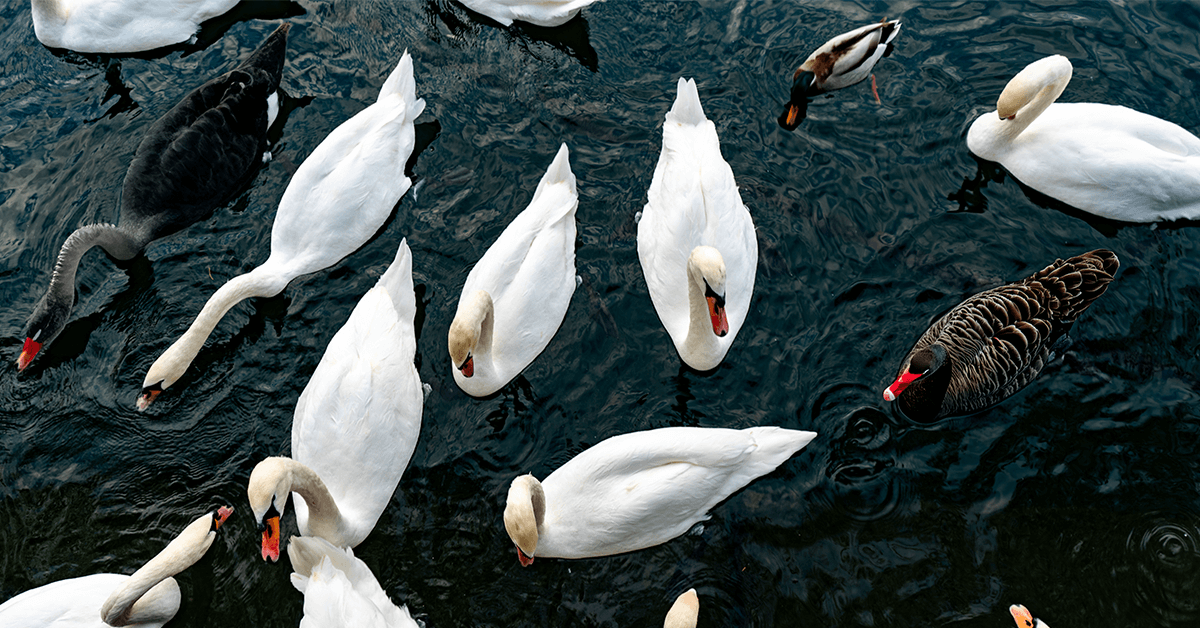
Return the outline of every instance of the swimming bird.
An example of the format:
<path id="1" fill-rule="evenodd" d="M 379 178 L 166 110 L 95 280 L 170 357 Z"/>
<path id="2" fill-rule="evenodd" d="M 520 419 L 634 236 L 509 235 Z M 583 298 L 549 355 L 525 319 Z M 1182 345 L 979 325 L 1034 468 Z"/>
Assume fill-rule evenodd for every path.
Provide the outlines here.
<path id="1" fill-rule="evenodd" d="M 150 50 L 192 40 L 203 21 L 227 13 L 239 0 L 31 0 L 35 36 L 45 45 L 52 48 L 62 48 L 85 53 L 124 53 Z"/>
<path id="2" fill-rule="evenodd" d="M 297 403 L 292 426 L 291 457 L 272 457 L 259 462 L 251 473 L 247 492 L 254 518 L 262 530 L 262 557 L 274 561 L 279 558 L 280 518 L 292 491 L 300 532 L 307 536 L 320 536 L 341 547 L 358 545 L 369 533 L 390 501 L 415 449 L 421 426 L 424 392 L 414 363 L 416 344 L 414 322 L 416 302 L 412 279 L 412 256 L 405 240 L 401 242 L 395 259 L 376 284 L 360 301 L 345 324 L 333 337 Z"/>
<path id="3" fill-rule="evenodd" d="M 510 26 L 514 20 L 547 27 L 557 26 L 565 23 L 577 15 L 582 9 L 598 0 L 543 0 L 539 1 L 523 0 L 458 0 L 471 10 L 486 16 L 506 26 Z"/>
<path id="4" fill-rule="evenodd" d="M 178 611 L 182 597 L 178 583 L 171 577 L 195 563 L 204 555 L 215 540 L 216 533 L 232 512 L 232 508 L 223 506 L 198 518 L 189 525 L 159 553 L 131 575 L 104 573 L 57 581 L 25 592 L 0 605 L 0 625 L 25 628 L 97 628 L 134 625 L 138 628 L 159 628 L 172 619 Z"/>
<path id="5" fill-rule="evenodd" d="M 664 620 L 664 628 L 695 628 L 698 620 L 699 603 L 696 591 L 692 588 L 680 595 L 670 609 Z"/>
<path id="6" fill-rule="evenodd" d="M 778 123 L 789 131 L 795 129 L 803 119 L 806 111 L 808 98 L 830 91 L 850 86 L 867 78 L 879 60 L 891 52 L 892 41 L 898 33 L 901 25 L 899 21 L 886 20 L 855 29 L 832 38 L 811 54 L 793 75 L 790 99 Z"/>
<path id="7" fill-rule="evenodd" d="M 368 566 L 348 548 L 340 548 L 319 537 L 292 536 L 287 548 L 293 571 L 290 578 L 294 587 L 304 595 L 304 615 L 300 623 L 301 628 L 338 628 L 349 627 L 394 628 L 420 628 L 406 607 L 394 605 Z"/>
<path id="8" fill-rule="evenodd" d="M 637 225 L 637 251 L 652 303 L 683 361 L 695 370 L 716 369 L 729 350 L 748 313 L 756 275 L 758 247 L 751 214 L 741 200 L 732 170 L 722 157 L 715 125 L 705 117 L 694 80 L 679 79 L 677 97 L 663 124 L 663 146 L 648 193 L 648 199 Z"/>
<path id="9" fill-rule="evenodd" d="M 575 262 L 576 212 L 578 201 L 575 178 L 570 169 L 567 145 L 563 144 L 540 182 L 528 206 L 511 222 L 468 274 L 448 336 L 448 347 L 454 379 L 461 389 L 474 396 L 485 396 L 498 390 L 514 378 L 544 350 L 562 323 L 576 286 Z"/>
<path id="10" fill-rule="evenodd" d="M 1120 264 L 1114 252 L 1100 249 L 1051 264 L 1026 279 L 981 292 L 965 300 L 936 321 L 921 336 L 904 359 L 894 382 L 884 392 L 885 401 L 897 400 L 901 409 L 911 420 L 926 421 L 981 411 L 1007 398 L 1031 382 L 1066 343 L 1066 335 L 1074 321 L 1106 290 Z"/>
<path id="11" fill-rule="evenodd" d="M 269 297 L 280 293 L 293 278 L 327 268 L 359 248 L 377 232 L 412 183 L 403 170 L 415 144 L 414 119 L 424 110 L 424 101 L 416 98 L 412 59 L 406 52 L 381 89 L 377 101 L 333 130 L 297 169 L 282 196 L 272 230 L 270 255 L 265 262 L 248 273 L 232 278 L 212 295 L 187 331 L 158 358 L 148 370 L 137 405 L 141 411 L 182 376 L 224 314 L 242 300 L 253 297 Z"/>
<path id="12" fill-rule="evenodd" d="M 1173 123 L 1121 106 L 1093 103 L 1056 103 L 1074 72 L 1070 61 L 1059 54 L 1033 62 L 1011 79 L 997 101 L 997 111 L 981 115 L 969 128 L 967 139 L 969 150 L 983 159 L 1000 163 L 1025 185 L 1083 211 L 1114 220 L 1136 222 L 1200 218 L 1200 138 Z"/>
<path id="13" fill-rule="evenodd" d="M 149 127 L 139 145 L 124 179 L 118 224 L 89 224 L 74 231 L 62 246 L 49 285 L 26 323 L 25 341 L 17 361 L 18 370 L 24 370 L 44 346 L 56 338 L 69 319 L 75 298 L 75 275 L 81 258 L 92 246 L 99 246 L 117 260 L 128 260 L 141 253 L 150 242 L 177 232 L 206 216 L 235 196 L 258 170 L 267 147 L 267 133 L 278 111 L 278 88 L 284 62 L 289 25 L 283 24 L 249 57 L 233 69 L 199 86 Z"/>
<path id="14" fill-rule="evenodd" d="M 1030 612 L 1022 605 L 1017 604 L 1010 606 L 1010 612 L 1018 628 L 1049 628 L 1048 624 L 1032 616 Z"/>
<path id="15" fill-rule="evenodd" d="M 773 427 L 757 427 L 740 430 L 719 428 L 669 427 L 614 436 L 584 451 L 539 482 L 532 474 L 516 477 L 511 484 L 504 513 L 504 527 L 517 547 L 519 561 L 526 567 L 537 557 L 582 558 L 612 555 L 658 545 L 686 533 L 694 524 L 709 519 L 708 510 L 759 476 L 769 473 L 814 439 L 817 433 Z"/>

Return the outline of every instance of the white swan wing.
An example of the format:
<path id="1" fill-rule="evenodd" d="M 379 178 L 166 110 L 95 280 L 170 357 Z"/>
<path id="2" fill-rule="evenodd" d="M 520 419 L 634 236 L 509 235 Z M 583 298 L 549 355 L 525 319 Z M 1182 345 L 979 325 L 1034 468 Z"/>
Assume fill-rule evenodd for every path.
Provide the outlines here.
<path id="1" fill-rule="evenodd" d="M 293 537 L 288 548 L 294 572 L 291 576 L 292 585 L 304 594 L 304 616 L 300 624 L 301 628 L 329 628 L 351 626 L 362 626 L 380 628 L 417 628 L 418 624 L 412 619 L 406 607 L 398 607 L 391 601 L 367 565 L 348 548 L 338 548 L 318 537 Z"/>
<path id="2" fill-rule="evenodd" d="M 94 574 L 87 576 L 56 581 L 19 594 L 0 605 L 0 625 L 34 628 L 109 628 L 100 618 L 100 607 L 112 592 L 130 577 L 117 574 Z"/>
<path id="3" fill-rule="evenodd" d="M 509 224 L 468 275 L 461 294 L 468 295 L 478 290 L 486 290 L 493 300 L 494 314 L 492 361 L 500 381 L 506 382 L 521 372 L 548 344 L 563 321 L 575 288 L 575 253 L 577 194 L 575 178 L 569 167 L 568 150 L 564 143 L 543 177 L 529 205 Z"/>
<path id="4" fill-rule="evenodd" d="M 540 1 L 522 0 L 461 0 L 464 5 L 476 12 L 487 16 L 506 26 L 517 20 L 548 27 L 561 25 L 572 18 L 583 8 L 598 0 L 544 0 Z"/>
<path id="5" fill-rule="evenodd" d="M 1003 148 L 998 160 L 1023 183 L 1082 210 L 1113 219 L 1136 222 L 1200 217 L 1200 139 L 1173 123 L 1123 107 L 1092 103 L 1057 103 L 1050 106 L 1027 128 Z"/>
<path id="6" fill-rule="evenodd" d="M 381 92 L 379 100 L 339 126 L 308 156 L 294 174 L 281 199 L 272 230 L 270 259 L 264 264 L 281 267 L 292 277 L 314 272 L 331 265 L 353 252 L 376 233 L 411 184 L 410 179 L 404 175 L 404 167 L 415 146 L 414 120 L 423 111 L 424 101 L 414 96 L 412 59 L 406 52 Z"/>
<path id="7" fill-rule="evenodd" d="M 686 532 L 693 524 L 708 518 L 708 510 L 754 479 L 769 472 L 811 441 L 816 433 L 765 427 L 737 430 L 713 428 L 673 427 L 627 434 L 610 438 L 578 455 L 542 482 L 546 497 L 546 518 L 539 537 L 538 555 L 570 558 L 607 555 L 657 545 Z"/>
<path id="8" fill-rule="evenodd" d="M 411 259 L 404 241 L 395 261 L 373 289 L 359 301 L 346 324 L 335 334 L 297 403 L 292 430 L 292 458 L 312 468 L 327 486 L 344 517 L 353 525 L 355 544 L 365 538 L 389 502 L 416 446 L 422 418 L 423 390 L 413 362 L 416 348 L 413 321 L 415 306 L 411 275 Z M 307 527 L 307 505 L 296 495 L 296 509 L 302 532 Z M 396 290 L 401 300 L 399 311 L 388 290 Z"/>
<path id="9" fill-rule="evenodd" d="M 32 10 L 35 34 L 44 45 L 87 53 L 122 53 L 150 50 L 187 41 L 196 33 L 202 21 L 227 13 L 239 0 L 32 0 Z"/>

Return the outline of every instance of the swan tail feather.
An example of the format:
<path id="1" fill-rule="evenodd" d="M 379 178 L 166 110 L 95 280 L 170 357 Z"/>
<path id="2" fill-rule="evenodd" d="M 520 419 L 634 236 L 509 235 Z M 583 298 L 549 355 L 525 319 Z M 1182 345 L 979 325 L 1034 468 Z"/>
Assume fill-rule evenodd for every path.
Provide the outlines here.
<path id="1" fill-rule="evenodd" d="M 412 275 L 412 255 L 406 239 L 402 239 L 394 260 L 378 281 L 376 285 L 386 290 L 397 312 L 401 314 L 401 319 L 412 325 L 416 307 Z"/>
<path id="2" fill-rule="evenodd" d="M 666 116 L 666 122 L 684 125 L 699 125 L 707 122 L 698 94 L 698 89 L 694 79 L 686 79 L 681 77 L 678 82 L 678 90 L 677 97 L 671 109 Z"/>
<path id="3" fill-rule="evenodd" d="M 382 100 L 386 97 L 396 95 L 409 105 L 406 107 L 408 120 L 413 120 L 423 112 L 425 105 L 425 100 L 417 98 L 415 91 L 415 82 L 413 64 L 411 56 L 406 50 L 398 64 L 386 80 L 381 88 L 378 100 Z"/>

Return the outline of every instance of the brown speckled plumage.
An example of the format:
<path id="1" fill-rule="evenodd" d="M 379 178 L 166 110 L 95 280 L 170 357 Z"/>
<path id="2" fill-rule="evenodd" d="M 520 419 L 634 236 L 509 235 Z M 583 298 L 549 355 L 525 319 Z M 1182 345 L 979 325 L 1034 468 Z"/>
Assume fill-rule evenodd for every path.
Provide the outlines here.
<path id="1" fill-rule="evenodd" d="M 923 367 L 931 358 L 934 345 L 944 348 L 944 362 L 910 384 L 897 398 L 901 410 L 912 419 L 926 421 L 983 410 L 1007 398 L 1031 382 L 1042 370 L 1074 321 L 1097 298 L 1104 293 L 1120 263 L 1113 251 L 1099 249 L 1065 260 L 1058 260 L 1025 280 L 992 289 L 970 297 L 938 320 L 919 338 L 902 363 L 896 378 L 906 373 L 915 358 Z"/>

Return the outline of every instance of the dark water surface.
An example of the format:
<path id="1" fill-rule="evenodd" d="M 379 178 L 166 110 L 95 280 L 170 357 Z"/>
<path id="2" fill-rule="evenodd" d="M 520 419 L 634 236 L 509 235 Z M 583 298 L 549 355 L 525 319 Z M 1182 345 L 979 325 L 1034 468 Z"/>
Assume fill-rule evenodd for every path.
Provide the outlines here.
<path id="1" fill-rule="evenodd" d="M 432 389 L 415 455 L 378 527 L 357 550 L 392 596 L 430 626 L 658 626 L 676 594 L 697 587 L 703 626 L 1011 626 L 1007 605 L 1021 601 L 1054 626 L 1200 626 L 1200 393 L 1200 231 L 1193 225 L 1124 225 L 1093 219 L 1026 190 L 991 164 L 982 169 L 965 147 L 966 129 L 1024 64 L 1056 52 L 1071 58 L 1076 73 L 1062 100 L 1122 104 L 1200 131 L 1200 8 L 1175 2 L 601 2 L 564 27 L 505 29 L 446 0 L 295 4 L 284 81 L 293 105 L 272 160 L 235 202 L 120 267 L 97 250 L 83 259 L 72 323 L 21 376 L 14 369 L 26 318 L 44 289 L 60 244 L 77 225 L 116 219 L 121 180 L 142 132 L 192 87 L 238 63 L 276 26 L 270 21 L 235 21 L 208 44 L 119 58 L 47 50 L 35 40 L 27 1 L 0 7 L 0 294 L 7 306 L 0 335 L 0 600 L 57 579 L 136 568 L 201 512 L 223 502 L 239 509 L 205 559 L 179 576 L 185 603 L 173 626 L 296 626 L 302 603 L 284 564 L 263 564 L 243 486 L 262 457 L 288 453 L 293 406 L 332 336 L 408 237 L 418 294 L 418 368 Z M 544 476 L 583 449 L 615 434 L 672 425 L 740 427 L 776 425 L 821 433 L 807 449 L 714 509 L 701 531 L 640 552 L 593 560 L 542 560 L 522 569 L 500 522 L 507 486 L 519 472 Z M 265 261 L 276 204 L 296 167 L 333 128 L 368 105 L 405 48 L 413 54 L 418 94 L 428 102 L 417 128 L 426 145 L 409 165 L 417 183 L 373 241 L 332 268 L 295 280 L 280 296 L 239 304 L 220 324 L 188 374 L 143 415 L 133 409 L 145 371 L 224 281 Z M 757 227 L 761 254 L 751 313 L 726 361 L 711 374 L 684 369 L 651 305 L 636 255 L 634 214 L 642 208 L 661 146 L 661 125 L 680 76 L 693 77 Z M 880 396 L 910 345 L 934 318 L 971 293 L 1030 274 L 1053 260 L 1101 247 L 1114 249 L 1123 263 L 1117 279 L 1075 326 L 1072 349 L 1018 396 L 980 415 L 921 426 L 896 415 Z M 445 336 L 468 270 L 528 200 L 560 142 L 568 143 L 579 190 L 577 265 L 582 280 L 558 336 L 524 374 L 492 398 L 475 400 L 458 390 L 450 375 Z M 826 38 L 886 16 L 904 21 L 893 54 L 876 67 L 880 105 L 866 82 L 813 102 L 801 127 L 791 134 L 776 125 L 795 65 Z"/>

